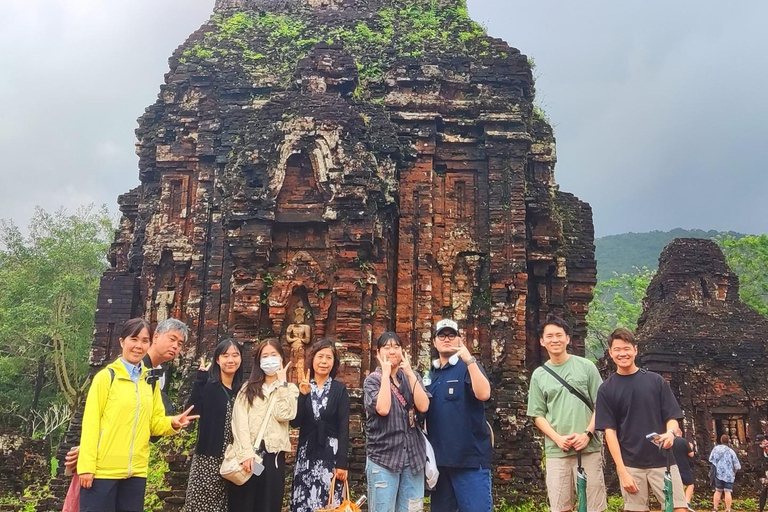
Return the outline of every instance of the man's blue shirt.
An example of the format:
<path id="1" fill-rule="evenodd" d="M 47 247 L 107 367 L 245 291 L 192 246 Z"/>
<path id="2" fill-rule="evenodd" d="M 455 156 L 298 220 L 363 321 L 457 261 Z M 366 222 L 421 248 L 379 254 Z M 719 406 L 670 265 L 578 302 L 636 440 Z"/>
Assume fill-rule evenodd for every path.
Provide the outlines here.
<path id="1" fill-rule="evenodd" d="M 429 374 L 431 382 L 426 388 L 431 395 L 430 406 L 426 416 L 427 424 L 428 438 L 434 449 L 438 466 L 461 468 L 491 468 L 492 458 L 492 449 L 489 426 L 487 425 L 483 402 L 476 398 L 472 389 L 471 381 L 467 365 L 460 360 L 454 365 L 449 364 L 439 369 L 432 368 Z M 484 376 L 484 369 L 478 365 Z"/>

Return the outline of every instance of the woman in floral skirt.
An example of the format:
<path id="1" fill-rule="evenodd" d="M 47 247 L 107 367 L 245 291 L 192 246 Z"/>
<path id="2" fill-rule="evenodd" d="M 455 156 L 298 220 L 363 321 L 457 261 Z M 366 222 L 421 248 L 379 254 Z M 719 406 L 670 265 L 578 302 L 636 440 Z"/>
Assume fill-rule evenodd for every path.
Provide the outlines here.
<path id="1" fill-rule="evenodd" d="M 234 400 L 242 384 L 242 347 L 232 338 L 220 342 L 215 350 L 212 363 L 201 358 L 198 374 L 187 407 L 194 406 L 193 412 L 200 415 L 197 444 L 191 465 L 185 502 L 185 512 L 228 512 L 227 483 L 220 475 L 219 471 L 226 446 L 233 441 L 231 420 Z"/>
<path id="2" fill-rule="evenodd" d="M 300 392 L 297 415 L 290 425 L 301 428 L 295 466 L 291 504 L 291 512 L 314 512 L 327 506 L 332 478 L 336 475 L 337 481 L 335 491 L 336 503 L 339 504 L 342 496 L 343 484 L 347 477 L 348 460 L 350 399 L 345 385 L 335 379 L 340 364 L 333 339 L 323 338 L 313 345 L 307 358 L 310 365 L 299 386 Z"/>

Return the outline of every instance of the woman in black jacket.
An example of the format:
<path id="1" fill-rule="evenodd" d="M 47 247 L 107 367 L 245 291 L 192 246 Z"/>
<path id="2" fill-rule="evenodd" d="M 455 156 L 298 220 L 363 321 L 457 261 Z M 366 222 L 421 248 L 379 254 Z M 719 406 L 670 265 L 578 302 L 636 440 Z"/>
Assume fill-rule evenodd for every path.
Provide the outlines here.
<path id="1" fill-rule="evenodd" d="M 228 506 L 226 481 L 218 474 L 226 447 L 233 440 L 231 422 L 233 403 L 242 382 L 242 347 L 233 339 L 229 338 L 220 342 L 216 348 L 212 362 L 206 363 L 205 358 L 201 358 L 196 381 L 186 407 L 194 406 L 193 412 L 200 415 L 198 426 L 198 438 L 190 470 L 185 503 L 185 512 L 227 512 Z"/>
<path id="2" fill-rule="evenodd" d="M 291 512 L 312 512 L 327 507 L 332 476 L 338 477 L 335 492 L 337 503 L 340 503 L 344 482 L 347 477 L 348 460 L 350 399 L 345 385 L 335 379 L 340 363 L 333 339 L 323 338 L 313 345 L 307 358 L 310 367 L 299 386 L 300 391 L 297 415 L 290 425 L 301 428 L 295 466 L 291 504 Z"/>

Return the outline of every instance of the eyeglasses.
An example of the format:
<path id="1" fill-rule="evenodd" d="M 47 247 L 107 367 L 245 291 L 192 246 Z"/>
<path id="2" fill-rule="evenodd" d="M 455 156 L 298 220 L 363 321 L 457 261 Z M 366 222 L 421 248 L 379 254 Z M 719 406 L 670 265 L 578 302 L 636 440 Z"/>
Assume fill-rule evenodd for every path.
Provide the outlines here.
<path id="1" fill-rule="evenodd" d="M 449 334 L 443 333 L 437 334 L 437 338 L 442 341 L 446 340 L 447 339 L 451 341 L 455 340 L 458 334 L 454 333 L 447 333 Z"/>

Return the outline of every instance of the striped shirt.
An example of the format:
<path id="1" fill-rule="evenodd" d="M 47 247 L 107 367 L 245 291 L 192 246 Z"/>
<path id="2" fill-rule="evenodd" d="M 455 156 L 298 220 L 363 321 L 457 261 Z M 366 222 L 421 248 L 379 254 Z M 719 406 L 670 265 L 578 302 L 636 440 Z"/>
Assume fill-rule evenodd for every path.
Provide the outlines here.
<path id="1" fill-rule="evenodd" d="M 419 428 L 411 428 L 409 424 L 408 411 L 400 402 L 391 390 L 391 406 L 388 416 L 380 416 L 376 411 L 376 404 L 381 384 L 381 373 L 373 372 L 364 380 L 364 405 L 366 412 L 366 447 L 367 457 L 374 463 L 394 472 L 401 472 L 406 466 L 419 472 L 425 468 L 426 454 L 425 443 Z M 400 384 L 398 389 L 405 400 L 408 408 L 414 408 L 414 401 L 409 382 L 402 370 L 398 370 L 397 379 Z M 420 376 L 416 374 L 418 385 L 423 387 Z"/>

